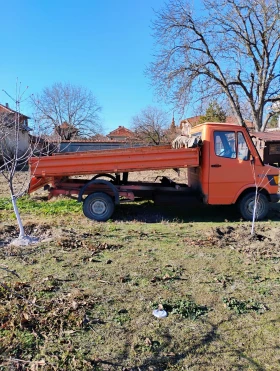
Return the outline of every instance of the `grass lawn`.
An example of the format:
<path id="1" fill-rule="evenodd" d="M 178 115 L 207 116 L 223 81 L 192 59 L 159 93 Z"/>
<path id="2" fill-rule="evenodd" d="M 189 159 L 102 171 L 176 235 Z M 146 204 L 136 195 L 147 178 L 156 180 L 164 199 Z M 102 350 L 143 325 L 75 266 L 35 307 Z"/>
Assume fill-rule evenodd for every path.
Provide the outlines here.
<path id="1" fill-rule="evenodd" d="M 255 239 L 250 238 L 250 223 L 242 222 L 234 208 L 216 207 L 174 210 L 157 208 L 149 202 L 123 205 L 117 209 L 113 219 L 105 223 L 92 222 L 83 216 L 80 205 L 72 200 L 59 199 L 52 201 L 25 198 L 18 202 L 27 233 L 38 237 L 42 240 L 37 245 L 18 248 L 4 243 L 11 237 L 17 237 L 17 227 L 8 199 L 1 197 L 0 202 L 0 269 L 0 370 L 181 370 L 280 370 L 280 288 L 279 203 L 271 211 L 267 220 L 257 223 Z M 151 313 L 159 307 L 167 311 L 167 317 L 159 319 Z"/>

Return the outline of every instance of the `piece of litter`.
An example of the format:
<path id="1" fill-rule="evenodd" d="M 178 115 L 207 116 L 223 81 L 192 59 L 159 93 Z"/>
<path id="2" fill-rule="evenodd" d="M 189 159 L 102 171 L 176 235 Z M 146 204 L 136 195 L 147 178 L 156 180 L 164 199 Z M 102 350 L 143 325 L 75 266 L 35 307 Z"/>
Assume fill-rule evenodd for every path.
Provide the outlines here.
<path id="1" fill-rule="evenodd" d="M 167 317 L 167 312 L 164 310 L 155 309 L 154 311 L 153 309 L 153 315 L 158 318 L 162 318 Z"/>

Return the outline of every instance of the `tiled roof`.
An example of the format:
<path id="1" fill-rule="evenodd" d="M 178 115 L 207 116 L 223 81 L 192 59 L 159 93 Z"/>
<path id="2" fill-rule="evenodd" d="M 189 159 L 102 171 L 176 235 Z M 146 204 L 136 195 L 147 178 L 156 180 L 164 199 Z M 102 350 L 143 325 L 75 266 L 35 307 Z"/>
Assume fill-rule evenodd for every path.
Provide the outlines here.
<path id="1" fill-rule="evenodd" d="M 125 137 L 133 137 L 134 135 L 134 133 L 130 130 L 122 126 L 119 126 L 118 128 L 112 131 L 108 134 L 106 135 L 109 137 L 113 137 L 111 136 L 118 137 L 116 136 Z"/>
<path id="2" fill-rule="evenodd" d="M 272 132 L 251 132 L 251 136 L 255 137 L 264 141 L 275 141 L 279 142 L 280 140 L 280 131 L 274 131 Z"/>
<path id="3" fill-rule="evenodd" d="M 181 127 L 182 122 L 186 121 L 186 120 L 192 125 L 190 126 L 194 126 L 198 124 L 199 122 L 200 116 L 192 116 L 194 117 L 190 117 L 185 119 L 181 121 L 180 126 Z"/>
<path id="4" fill-rule="evenodd" d="M 226 122 L 229 123 L 233 123 L 237 124 L 237 119 L 233 116 L 227 116 L 226 118 Z M 244 120 L 248 128 L 254 128 L 254 126 L 253 122 L 252 122 L 248 120 Z"/>
<path id="5" fill-rule="evenodd" d="M 67 129 L 71 126 L 66 122 L 63 122 L 60 126 L 60 128 L 65 129 L 63 128 Z"/>
<path id="6" fill-rule="evenodd" d="M 0 111 L 8 111 L 10 113 L 18 113 L 18 112 L 12 109 L 11 108 L 4 105 L 0 104 Z M 19 115 L 25 118 L 29 119 L 31 118 L 21 113 L 19 113 Z"/>

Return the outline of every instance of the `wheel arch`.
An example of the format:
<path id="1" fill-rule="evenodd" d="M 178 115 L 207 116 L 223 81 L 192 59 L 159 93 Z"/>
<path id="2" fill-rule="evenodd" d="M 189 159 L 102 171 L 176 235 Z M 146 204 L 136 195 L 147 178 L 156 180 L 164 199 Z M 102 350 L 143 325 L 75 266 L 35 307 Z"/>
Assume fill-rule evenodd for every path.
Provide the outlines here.
<path id="1" fill-rule="evenodd" d="M 250 187 L 248 188 L 247 188 L 240 193 L 235 202 L 237 205 L 241 199 L 248 194 L 252 192 L 256 192 L 256 187 Z M 264 194 L 267 198 L 269 202 L 270 201 L 270 197 L 269 193 L 266 189 L 262 188 L 257 192 Z"/>
<path id="2" fill-rule="evenodd" d="M 116 177 L 111 174 L 105 173 L 102 173 L 98 174 L 94 176 L 93 177 L 91 180 L 95 180 L 101 177 L 105 177 L 110 178 L 114 182 L 116 181 Z"/>
<path id="3" fill-rule="evenodd" d="M 120 204 L 119 193 L 117 189 L 111 182 L 104 180 L 95 178 L 86 183 L 81 189 L 78 196 L 78 202 L 82 202 L 83 200 L 83 195 L 88 186 L 92 185 L 93 184 L 102 184 L 108 186 L 112 191 L 114 195 L 114 198 L 115 204 Z M 101 190 L 100 190 L 101 192 L 105 193 L 107 193 Z"/>

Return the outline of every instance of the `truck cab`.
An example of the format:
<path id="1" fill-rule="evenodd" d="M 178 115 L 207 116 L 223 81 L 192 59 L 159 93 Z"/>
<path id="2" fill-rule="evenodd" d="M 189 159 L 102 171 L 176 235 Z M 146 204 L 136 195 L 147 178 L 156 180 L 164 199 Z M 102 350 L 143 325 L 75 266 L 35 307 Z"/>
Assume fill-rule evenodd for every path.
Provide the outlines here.
<path id="1" fill-rule="evenodd" d="M 279 169 L 275 167 L 263 164 L 263 163 L 246 128 L 233 124 L 211 122 L 195 126 L 191 131 L 191 135 L 201 137 L 202 141 L 200 164 L 199 168 L 190 168 L 188 171 L 189 186 L 201 189 L 204 203 L 215 205 L 223 205 L 238 204 L 242 216 L 246 219 L 251 219 L 254 211 L 255 197 L 257 201 L 257 218 L 261 219 L 266 216 L 269 202 L 276 202 L 279 200 L 278 187 Z"/>

